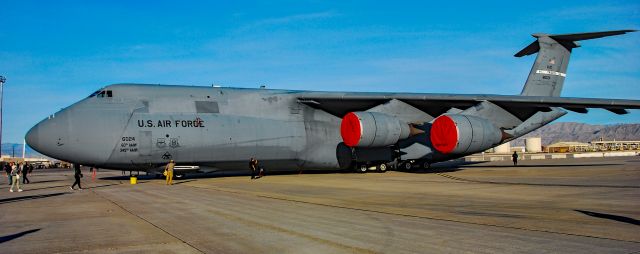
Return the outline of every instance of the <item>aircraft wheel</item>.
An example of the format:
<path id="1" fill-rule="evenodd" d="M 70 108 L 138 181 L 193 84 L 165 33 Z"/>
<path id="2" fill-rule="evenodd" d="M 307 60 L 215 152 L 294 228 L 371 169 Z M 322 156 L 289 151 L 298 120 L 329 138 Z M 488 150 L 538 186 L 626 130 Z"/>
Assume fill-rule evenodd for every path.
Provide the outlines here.
<path id="1" fill-rule="evenodd" d="M 407 170 L 411 170 L 412 168 L 412 164 L 409 162 L 405 162 L 404 165 L 404 169 Z"/>
<path id="2" fill-rule="evenodd" d="M 385 173 L 387 170 L 387 165 L 384 163 L 383 163 L 377 166 L 377 168 L 378 172 L 383 173 Z"/>
<path id="3" fill-rule="evenodd" d="M 366 173 L 368 169 L 367 165 L 361 165 L 357 168 L 357 172 L 360 173 Z"/>
<path id="4" fill-rule="evenodd" d="M 422 166 L 422 168 L 426 170 L 430 169 L 430 163 L 428 162 L 424 162 Z"/>

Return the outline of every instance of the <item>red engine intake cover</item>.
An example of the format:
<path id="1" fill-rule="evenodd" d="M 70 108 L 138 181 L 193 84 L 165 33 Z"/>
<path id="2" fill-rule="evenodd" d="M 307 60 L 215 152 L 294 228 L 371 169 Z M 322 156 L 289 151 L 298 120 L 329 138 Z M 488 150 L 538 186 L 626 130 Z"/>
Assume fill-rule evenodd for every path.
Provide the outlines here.
<path id="1" fill-rule="evenodd" d="M 430 139 L 434 148 L 438 151 L 445 154 L 452 152 L 456 148 L 458 141 L 458 129 L 454 121 L 450 117 L 443 115 L 435 119 L 431 126 L 430 135 Z"/>
<path id="2" fill-rule="evenodd" d="M 343 116 L 341 123 L 341 134 L 343 141 L 347 146 L 351 147 L 355 147 L 359 142 L 361 138 L 362 134 L 362 126 L 358 117 L 355 113 L 351 112 Z"/>

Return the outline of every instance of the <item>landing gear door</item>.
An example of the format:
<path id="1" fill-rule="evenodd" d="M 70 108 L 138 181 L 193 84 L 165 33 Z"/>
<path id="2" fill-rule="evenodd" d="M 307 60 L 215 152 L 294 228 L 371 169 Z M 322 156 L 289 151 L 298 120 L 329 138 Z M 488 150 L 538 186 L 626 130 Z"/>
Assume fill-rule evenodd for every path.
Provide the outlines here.
<path id="1" fill-rule="evenodd" d="M 139 140 L 140 138 L 139 145 L 139 155 L 143 158 L 150 156 L 151 156 L 152 132 L 150 131 L 140 131 L 139 134 Z"/>

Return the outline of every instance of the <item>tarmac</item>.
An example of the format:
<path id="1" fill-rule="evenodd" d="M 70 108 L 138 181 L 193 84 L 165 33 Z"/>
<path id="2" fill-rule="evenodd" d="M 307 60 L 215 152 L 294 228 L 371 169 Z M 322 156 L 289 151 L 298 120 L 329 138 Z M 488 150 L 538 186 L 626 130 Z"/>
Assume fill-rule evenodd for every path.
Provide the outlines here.
<path id="1" fill-rule="evenodd" d="M 522 161 L 517 168 L 503 162 L 437 166 L 428 172 L 346 173 L 311 173 L 271 175 L 256 180 L 231 174 L 212 174 L 175 180 L 174 186 L 165 186 L 164 180 L 141 177 L 136 185 L 130 185 L 128 176 L 121 176 L 121 172 L 101 170 L 94 182 L 89 172 L 84 171 L 83 190 L 70 191 L 69 186 L 73 181 L 73 172 L 69 169 L 36 170 L 30 177 L 31 184 L 23 185 L 24 192 L 9 193 L 6 176 L 0 179 L 0 253 L 349 253 L 637 253 L 640 249 L 640 157 L 613 157 Z"/>

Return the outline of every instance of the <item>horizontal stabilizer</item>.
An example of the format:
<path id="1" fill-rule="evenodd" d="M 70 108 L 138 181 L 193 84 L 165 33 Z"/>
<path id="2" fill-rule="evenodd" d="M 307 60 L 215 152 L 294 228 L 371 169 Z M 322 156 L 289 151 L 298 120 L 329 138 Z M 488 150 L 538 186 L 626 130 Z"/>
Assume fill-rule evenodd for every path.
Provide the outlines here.
<path id="1" fill-rule="evenodd" d="M 550 35 L 548 36 L 556 40 L 561 40 L 576 41 L 592 39 L 600 38 L 609 36 L 620 35 L 625 34 L 629 32 L 634 32 L 638 30 L 615 30 L 615 31 L 593 32 L 587 33 L 565 34 L 554 35 Z"/>
<path id="2" fill-rule="evenodd" d="M 616 31 L 593 32 L 587 33 L 565 34 L 559 34 L 551 35 L 542 33 L 538 33 L 531 35 L 535 38 L 548 37 L 556 41 L 570 51 L 575 48 L 580 46 L 575 42 L 577 41 L 600 38 L 610 36 L 625 34 L 629 32 L 634 32 L 638 30 L 614 30 Z M 520 57 L 536 53 L 540 50 L 540 46 L 537 40 L 520 51 L 513 56 Z"/>

